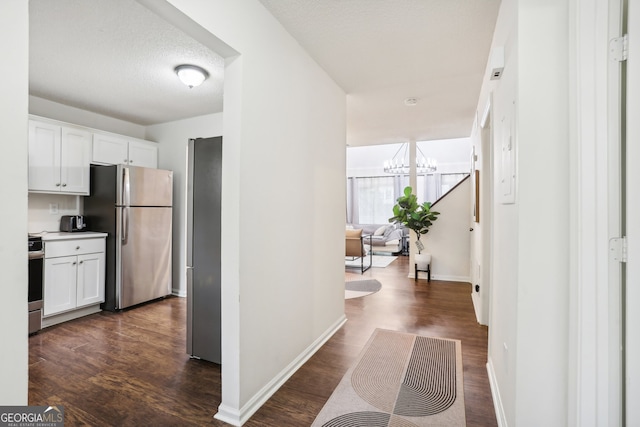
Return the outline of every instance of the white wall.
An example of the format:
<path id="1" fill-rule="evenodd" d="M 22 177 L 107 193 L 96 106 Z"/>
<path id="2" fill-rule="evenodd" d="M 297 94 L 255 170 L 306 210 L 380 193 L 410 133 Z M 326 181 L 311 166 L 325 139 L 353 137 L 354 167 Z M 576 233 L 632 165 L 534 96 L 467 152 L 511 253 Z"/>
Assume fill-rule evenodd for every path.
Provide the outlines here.
<path id="1" fill-rule="evenodd" d="M 425 246 L 425 251 L 431 254 L 432 258 L 431 267 L 431 279 L 470 282 L 470 255 L 469 234 L 471 208 L 470 204 L 471 180 L 466 179 L 433 206 L 434 211 L 440 212 L 438 219 L 421 239 Z M 410 277 L 415 276 L 415 271 L 410 268 Z M 426 278 L 426 273 L 419 272 L 419 277 Z M 410 249 L 415 250 L 415 245 L 412 241 Z"/>
<path id="2" fill-rule="evenodd" d="M 173 293 L 180 296 L 186 296 L 186 192 L 187 179 L 186 175 L 187 157 L 187 145 L 190 138 L 202 138 L 218 136 L 222 135 L 222 113 L 217 113 L 146 127 L 146 139 L 158 142 L 159 150 L 159 168 L 173 170 L 173 176 L 173 262 L 172 267 L 173 275 L 172 279 Z"/>
<path id="3" fill-rule="evenodd" d="M 505 67 L 502 79 L 489 82 L 487 73 L 478 106 L 481 115 L 492 91 L 493 95 L 492 127 L 494 136 L 495 192 L 493 231 L 494 256 L 492 262 L 491 305 L 489 331 L 488 369 L 500 424 L 513 426 L 566 425 L 568 413 L 567 408 L 569 244 L 570 205 L 569 200 L 569 63 L 567 59 L 569 42 L 569 1 L 503 0 L 492 45 L 505 47 Z M 516 151 L 516 198 L 514 204 L 502 204 L 498 192 L 501 173 L 501 151 L 510 134 Z M 552 214 L 540 215 L 540 208 L 554 206 Z M 476 152 L 480 151 L 478 131 L 473 136 Z"/>
<path id="4" fill-rule="evenodd" d="M 60 219 L 62 215 L 76 215 L 82 213 L 82 197 L 71 195 L 42 194 L 36 193 L 28 193 L 28 229 L 29 233 L 53 232 L 59 231 L 60 223 Z M 53 204 L 57 206 L 57 213 L 50 213 L 50 205 Z"/>
<path id="5" fill-rule="evenodd" d="M 500 204 L 496 199 L 493 205 L 493 236 L 483 233 L 482 225 L 477 225 L 479 238 L 493 239 L 493 257 L 491 266 L 482 266 L 482 254 L 476 253 L 475 260 L 480 263 L 480 269 L 492 268 L 492 280 L 490 284 L 491 301 L 489 316 L 488 370 L 498 421 L 501 426 L 515 425 L 516 387 L 515 373 L 517 329 L 517 294 L 518 272 L 517 267 L 518 227 L 517 204 Z M 518 76 L 517 51 L 518 53 L 517 24 L 518 0 L 504 0 L 501 5 L 493 40 L 492 47 L 504 47 L 505 67 L 500 80 L 489 80 L 489 70 L 485 74 L 478 105 L 478 116 L 483 114 L 492 95 L 493 97 L 491 120 L 494 142 L 494 192 L 498 192 L 498 169 L 501 161 L 502 143 L 515 126 L 515 115 L 516 87 Z M 482 155 L 480 128 L 475 126 L 472 136 L 476 154 Z M 476 162 L 476 166 L 483 177 L 482 162 Z M 481 288 L 488 284 L 480 282 Z M 474 303 L 479 302 L 474 297 Z"/>
<path id="6" fill-rule="evenodd" d="M 223 284 L 222 401 L 217 417 L 236 424 L 250 416 L 344 319 L 343 268 L 345 192 L 346 98 L 343 92 L 264 8 L 258 0 L 234 1 L 170 0 L 171 4 L 241 54 L 237 58 L 226 56 L 224 100 L 222 280 Z M 274 244 L 282 245 L 282 251 L 273 251 Z M 160 2 L 146 2 L 153 8 Z"/>
<path id="7" fill-rule="evenodd" d="M 545 409 L 544 419 L 565 423 L 567 419 L 569 300 L 569 231 L 571 223 L 570 185 L 569 72 L 569 0 L 525 0 L 519 6 L 518 93 L 518 155 L 519 227 L 519 258 L 517 372 L 518 395 L 516 424 L 521 425 L 538 425 L 544 421 L 539 409 L 541 404 Z M 540 215 L 540 206 L 554 206 L 553 215 Z M 549 393 L 545 384 L 554 383 L 553 392 Z M 544 173 L 540 173 L 540 165 L 545 165 Z M 540 315 L 540 307 L 544 307 L 544 316 Z"/>
<path id="8" fill-rule="evenodd" d="M 0 170 L 1 192 L 4 202 L 0 220 L 2 227 L 2 238 L 0 242 L 0 266 L 2 289 L 2 300 L 0 310 L 0 343 L 0 405 L 26 405 L 28 388 L 27 263 L 26 239 L 27 235 L 27 186 L 28 46 L 28 3 L 20 0 L 3 1 L 0 17 L 0 75 L 11 77 L 0 79 Z"/>
<path id="9" fill-rule="evenodd" d="M 33 96 L 29 96 L 29 113 L 40 116 L 79 125 L 143 139 L 145 134 L 145 127 L 141 125 L 110 117 L 100 114 L 37 97 Z"/>

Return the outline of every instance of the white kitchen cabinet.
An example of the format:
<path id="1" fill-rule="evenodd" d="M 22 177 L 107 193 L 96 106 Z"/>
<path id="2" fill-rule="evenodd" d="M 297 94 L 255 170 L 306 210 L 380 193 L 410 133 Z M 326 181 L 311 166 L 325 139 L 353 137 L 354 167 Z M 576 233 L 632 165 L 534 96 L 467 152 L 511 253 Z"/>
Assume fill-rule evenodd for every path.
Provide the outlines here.
<path id="1" fill-rule="evenodd" d="M 93 145 L 92 162 L 100 164 L 125 164 L 133 166 L 137 166 L 153 168 L 157 168 L 158 158 L 158 148 L 156 144 L 152 142 L 114 135 L 93 133 Z"/>
<path id="2" fill-rule="evenodd" d="M 128 164 L 128 141 L 124 138 L 116 136 L 93 133 L 93 142 L 92 163 L 109 164 Z"/>
<path id="3" fill-rule="evenodd" d="M 83 307 L 92 304 L 104 302 L 105 298 L 105 252 L 97 253 L 83 255 L 79 255 L 78 259 L 76 307 Z"/>
<path id="4" fill-rule="evenodd" d="M 146 141 L 134 140 L 130 140 L 128 148 L 129 158 L 129 164 L 132 166 L 137 166 L 153 168 L 158 168 L 158 149 L 156 144 Z"/>
<path id="5" fill-rule="evenodd" d="M 105 268 L 105 237 L 78 239 L 69 239 L 57 241 L 45 241 L 44 286 L 44 317 L 55 315 L 61 313 L 104 302 Z"/>
<path id="6" fill-rule="evenodd" d="M 71 310 L 76 308 L 77 290 L 77 256 L 68 256 L 64 257 L 46 259 L 44 265 L 44 316 Z"/>
<path id="7" fill-rule="evenodd" d="M 85 130 L 40 121 L 30 120 L 28 145 L 29 157 L 29 177 L 28 188 L 31 192 L 54 193 L 89 195 L 89 177 L 91 133 Z"/>

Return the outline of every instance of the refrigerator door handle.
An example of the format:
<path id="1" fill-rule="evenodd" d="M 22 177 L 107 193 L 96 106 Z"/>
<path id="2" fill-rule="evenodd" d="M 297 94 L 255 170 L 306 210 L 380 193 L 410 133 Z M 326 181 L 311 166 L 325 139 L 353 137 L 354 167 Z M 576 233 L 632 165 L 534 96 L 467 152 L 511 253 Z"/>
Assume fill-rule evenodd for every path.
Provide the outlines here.
<path id="1" fill-rule="evenodd" d="M 123 173 L 123 186 L 122 190 L 123 200 L 123 205 L 128 207 L 130 204 L 130 181 L 129 170 L 128 168 L 124 168 L 122 169 Z"/>
<path id="2" fill-rule="evenodd" d="M 126 242 L 128 238 L 129 218 L 129 208 L 127 207 L 123 207 L 122 210 L 122 232 L 121 234 L 122 238 L 122 242 Z"/>

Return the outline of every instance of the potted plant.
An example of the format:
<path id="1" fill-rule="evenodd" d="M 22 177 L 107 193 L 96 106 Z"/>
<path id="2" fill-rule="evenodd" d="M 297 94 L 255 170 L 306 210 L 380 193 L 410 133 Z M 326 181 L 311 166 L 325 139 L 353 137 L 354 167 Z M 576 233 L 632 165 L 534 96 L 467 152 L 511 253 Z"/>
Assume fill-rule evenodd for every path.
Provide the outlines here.
<path id="1" fill-rule="evenodd" d="M 424 246 L 420 239 L 421 236 L 427 233 L 429 229 L 440 213 L 431 210 L 431 202 L 426 202 L 422 204 L 418 204 L 416 195 L 412 193 L 412 188 L 409 186 L 404 189 L 404 195 L 398 198 L 396 203 L 393 207 L 393 217 L 389 218 L 389 222 L 403 225 L 416 233 L 417 239 L 415 243 L 418 250 L 418 254 L 416 254 L 415 260 L 421 268 L 425 267 L 424 262 L 420 256 Z"/>

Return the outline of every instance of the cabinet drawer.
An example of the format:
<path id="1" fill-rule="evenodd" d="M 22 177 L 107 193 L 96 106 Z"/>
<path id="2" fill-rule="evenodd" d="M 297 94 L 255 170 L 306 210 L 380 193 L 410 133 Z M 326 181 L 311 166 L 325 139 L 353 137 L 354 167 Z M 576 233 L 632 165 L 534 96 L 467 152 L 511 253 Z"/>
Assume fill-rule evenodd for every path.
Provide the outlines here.
<path id="1" fill-rule="evenodd" d="M 91 253 L 104 252 L 105 250 L 105 238 L 92 238 L 90 239 L 83 239 L 59 241 L 49 241 L 45 242 L 45 258 L 51 258 L 63 256 L 76 255 Z"/>

